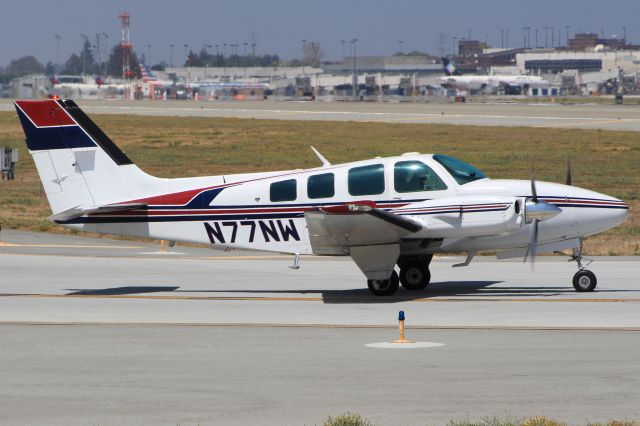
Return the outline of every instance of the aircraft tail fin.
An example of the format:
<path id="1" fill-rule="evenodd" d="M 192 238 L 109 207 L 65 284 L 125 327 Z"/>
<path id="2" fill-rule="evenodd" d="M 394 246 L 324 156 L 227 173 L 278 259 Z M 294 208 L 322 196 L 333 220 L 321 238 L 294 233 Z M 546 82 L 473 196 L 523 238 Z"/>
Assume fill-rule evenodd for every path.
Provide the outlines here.
<path id="1" fill-rule="evenodd" d="M 454 75 L 458 75 L 459 73 L 456 69 L 455 64 L 450 59 L 446 57 L 442 57 L 441 60 L 443 68 L 443 72 L 448 76 Z"/>
<path id="2" fill-rule="evenodd" d="M 88 209 L 132 199 L 157 185 L 159 179 L 151 176 L 140 170 L 114 142 L 71 100 L 16 100 L 15 106 L 25 134 L 28 148 L 33 158 L 54 216 L 71 209 Z"/>

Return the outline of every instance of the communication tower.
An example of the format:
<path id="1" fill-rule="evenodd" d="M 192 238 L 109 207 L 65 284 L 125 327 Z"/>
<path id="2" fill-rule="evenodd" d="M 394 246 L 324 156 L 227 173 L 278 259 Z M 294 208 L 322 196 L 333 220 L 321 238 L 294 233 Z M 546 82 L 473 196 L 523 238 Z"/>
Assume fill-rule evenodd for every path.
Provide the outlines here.
<path id="1" fill-rule="evenodd" d="M 118 16 L 121 21 L 121 40 L 120 45 L 122 52 L 122 75 L 123 79 L 131 78 L 135 77 L 135 73 L 131 67 L 131 54 L 133 46 L 130 40 L 130 15 L 126 12 L 125 12 L 118 15 Z"/>

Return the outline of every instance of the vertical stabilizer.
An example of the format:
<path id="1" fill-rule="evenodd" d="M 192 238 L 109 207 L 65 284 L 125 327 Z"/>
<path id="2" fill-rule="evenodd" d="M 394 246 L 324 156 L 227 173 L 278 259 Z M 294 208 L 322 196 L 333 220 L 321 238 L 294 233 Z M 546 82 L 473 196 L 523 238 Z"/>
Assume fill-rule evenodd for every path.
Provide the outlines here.
<path id="1" fill-rule="evenodd" d="M 131 199 L 151 191 L 161 180 L 148 175 L 135 166 L 122 150 L 118 148 L 98 126 L 71 100 L 40 100 L 38 101 L 16 101 L 15 106 L 26 136 L 26 143 L 35 163 L 47 197 L 54 214 L 78 207 L 87 208 Z"/>

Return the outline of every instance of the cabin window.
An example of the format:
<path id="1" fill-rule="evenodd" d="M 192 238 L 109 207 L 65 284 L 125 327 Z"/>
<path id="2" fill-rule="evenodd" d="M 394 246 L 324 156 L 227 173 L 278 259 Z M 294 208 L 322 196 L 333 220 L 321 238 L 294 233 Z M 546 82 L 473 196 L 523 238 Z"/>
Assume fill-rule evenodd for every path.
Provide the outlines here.
<path id="1" fill-rule="evenodd" d="M 270 185 L 270 199 L 272 202 L 291 201 L 296 200 L 297 196 L 297 185 L 295 179 L 285 180 L 286 181 L 275 182 Z"/>
<path id="2" fill-rule="evenodd" d="M 334 181 L 334 173 L 327 173 L 323 174 L 314 175 L 309 177 L 307 183 L 307 194 L 310 199 L 326 198 L 330 198 L 334 196 L 335 192 Z"/>
<path id="3" fill-rule="evenodd" d="M 375 164 L 359 167 L 355 167 L 349 170 L 348 175 L 348 188 L 350 195 L 356 196 L 381 194 L 385 191 L 384 164 Z"/>
<path id="4" fill-rule="evenodd" d="M 394 187 L 397 192 L 402 193 L 424 191 L 431 191 L 446 190 L 447 186 L 432 169 L 420 161 L 402 161 L 396 163 L 394 167 Z"/>

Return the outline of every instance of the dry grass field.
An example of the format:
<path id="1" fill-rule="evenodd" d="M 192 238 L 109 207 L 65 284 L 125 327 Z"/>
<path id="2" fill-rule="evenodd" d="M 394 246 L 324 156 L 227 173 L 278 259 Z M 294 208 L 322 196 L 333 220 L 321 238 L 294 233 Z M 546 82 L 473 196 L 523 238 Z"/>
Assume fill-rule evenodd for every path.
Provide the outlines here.
<path id="1" fill-rule="evenodd" d="M 591 189 L 621 198 L 631 205 L 631 216 L 625 225 L 588 239 L 585 244 L 586 253 L 594 255 L 640 255 L 640 148 L 639 133 L 590 130 L 403 124 L 348 122 L 313 122 L 243 119 L 155 117 L 114 115 L 91 116 L 139 167 L 149 173 L 163 177 L 190 176 L 314 167 L 320 164 L 308 147 L 313 144 L 333 163 L 345 162 L 412 151 L 449 154 L 458 157 L 478 167 L 492 178 L 529 178 L 531 161 L 535 158 L 538 180 L 564 182 L 567 158 L 572 157 L 574 185 Z M 17 168 L 15 181 L 0 181 L 0 224 L 5 228 L 54 232 L 69 232 L 45 219 L 50 213 L 48 205 L 40 193 L 40 185 L 34 165 L 26 150 L 23 133 L 15 113 L 0 112 L 0 146 L 20 147 L 21 160 Z"/>

